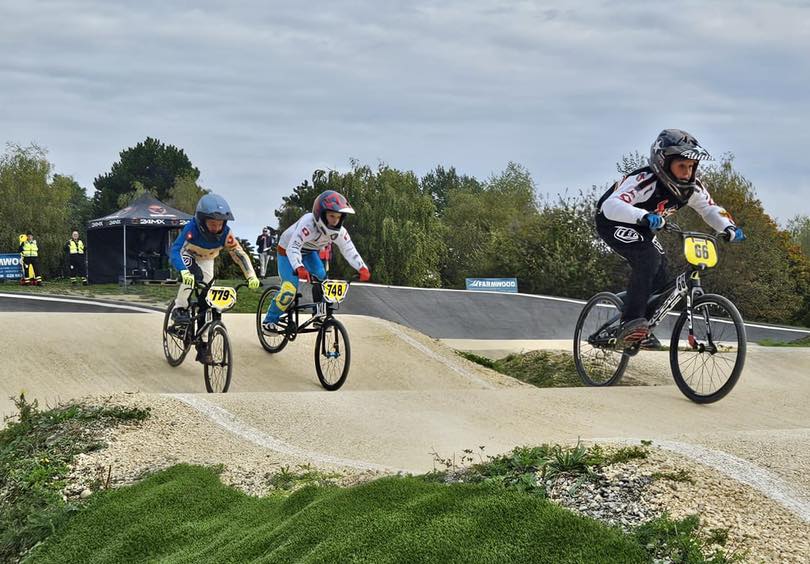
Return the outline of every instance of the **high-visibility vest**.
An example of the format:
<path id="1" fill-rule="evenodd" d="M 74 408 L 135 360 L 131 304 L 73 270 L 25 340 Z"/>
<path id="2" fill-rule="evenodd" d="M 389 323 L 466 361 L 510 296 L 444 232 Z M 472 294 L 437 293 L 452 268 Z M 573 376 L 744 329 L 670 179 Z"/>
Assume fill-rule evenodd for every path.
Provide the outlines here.
<path id="1" fill-rule="evenodd" d="M 31 241 L 27 241 L 23 242 L 22 247 L 23 249 L 21 254 L 25 257 L 38 257 L 38 247 L 35 239 Z"/>
<path id="2" fill-rule="evenodd" d="M 68 243 L 69 245 L 69 254 L 84 254 L 84 245 L 81 240 L 75 241 L 71 238 Z"/>

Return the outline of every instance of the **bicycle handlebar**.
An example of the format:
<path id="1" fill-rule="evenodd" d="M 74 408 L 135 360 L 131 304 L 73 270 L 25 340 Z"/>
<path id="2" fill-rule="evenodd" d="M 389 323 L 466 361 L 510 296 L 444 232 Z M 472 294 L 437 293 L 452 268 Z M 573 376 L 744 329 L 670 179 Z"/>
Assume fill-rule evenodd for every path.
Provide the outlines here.
<path id="1" fill-rule="evenodd" d="M 730 234 L 727 232 L 723 232 L 712 234 L 694 231 L 684 231 L 676 224 L 672 222 L 666 222 L 661 230 L 680 234 L 685 237 L 688 236 L 707 237 L 713 239 L 721 239 L 727 242 L 730 241 Z"/>

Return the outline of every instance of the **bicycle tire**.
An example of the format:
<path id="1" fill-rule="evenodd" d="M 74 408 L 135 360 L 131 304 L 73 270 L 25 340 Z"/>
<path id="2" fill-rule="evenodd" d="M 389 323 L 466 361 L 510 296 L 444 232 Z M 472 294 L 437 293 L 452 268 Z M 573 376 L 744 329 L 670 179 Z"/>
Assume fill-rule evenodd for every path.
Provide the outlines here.
<path id="1" fill-rule="evenodd" d="M 329 391 L 337 391 L 345 382 L 349 372 L 351 360 L 351 349 L 347 330 L 341 322 L 331 317 L 324 322 L 317 334 L 315 346 L 315 364 L 317 376 L 322 386 Z M 322 366 L 323 362 L 330 361 L 340 359 L 344 362 L 339 375 L 335 380 L 337 363 L 330 363 Z M 334 340 L 329 342 L 330 334 L 333 335 Z M 343 342 L 341 351 L 341 338 Z"/>
<path id="2" fill-rule="evenodd" d="M 720 332 L 715 333 L 714 338 L 721 342 L 724 334 L 723 330 L 732 324 L 736 334 L 736 354 L 734 364 L 728 376 L 716 390 L 709 394 L 697 389 L 692 378 L 684 376 L 682 369 L 683 362 L 678 359 L 688 352 L 699 354 L 709 354 L 711 359 L 722 352 L 679 351 L 680 335 L 687 318 L 687 310 L 681 313 L 673 328 L 670 346 L 670 366 L 675 383 L 683 394 L 692 401 L 701 404 L 712 403 L 718 401 L 727 395 L 734 387 L 738 381 L 744 367 L 747 349 L 747 337 L 745 327 L 740 313 L 731 301 L 722 296 L 714 294 L 704 294 L 696 299 L 692 305 L 693 313 L 693 330 L 705 322 L 701 316 L 695 315 L 695 311 L 710 304 L 714 304 L 725 311 L 730 319 L 718 320 L 712 324 L 715 328 L 721 328 Z M 701 374 L 697 382 L 702 382 L 707 374 L 705 369 L 708 359 L 700 366 Z M 713 382 L 717 373 L 713 366 L 708 376 Z M 728 366 L 728 360 L 724 358 L 725 366 Z"/>
<path id="3" fill-rule="evenodd" d="M 601 320 L 597 318 L 596 323 L 589 324 L 588 331 L 592 332 L 613 317 L 621 313 L 623 306 L 623 301 L 611 292 L 600 292 L 590 298 L 583 308 L 578 318 L 575 328 L 573 346 L 573 355 L 577 372 L 584 385 L 602 387 L 615 385 L 622 377 L 626 369 L 629 358 L 628 354 L 606 347 L 594 347 L 587 342 L 587 334 L 584 344 L 596 352 L 593 359 L 585 357 L 582 338 L 584 329 L 590 313 L 596 309 L 601 304 L 614 306 L 615 310 Z M 610 359 L 610 362 L 600 363 L 607 367 L 615 363 L 615 367 L 605 370 L 605 378 L 595 379 L 594 361 L 599 364 L 600 359 Z"/>
<path id="4" fill-rule="evenodd" d="M 204 364 L 204 374 L 206 389 L 208 393 L 226 393 L 230 387 L 233 367 L 233 358 L 228 333 L 222 321 L 213 321 L 208 331 L 208 341 L 207 345 L 213 362 Z M 222 344 L 218 346 L 218 340 L 222 340 Z"/>
<path id="5" fill-rule="evenodd" d="M 262 329 L 262 323 L 267 310 L 272 300 L 280 289 L 278 285 L 269 286 L 262 294 L 257 307 L 256 318 L 256 328 L 259 341 L 266 352 L 273 354 L 280 352 L 285 348 L 289 341 L 287 333 L 279 333 L 277 337 L 272 337 L 264 333 Z"/>
<path id="6" fill-rule="evenodd" d="M 191 342 L 189 338 L 181 339 L 174 335 L 168 334 L 168 329 L 171 323 L 171 315 L 175 302 L 173 299 L 167 307 L 164 317 L 162 335 L 164 354 L 170 366 L 176 367 L 182 364 L 187 355 L 190 348 Z M 179 349 L 178 353 L 169 348 L 173 345 Z"/>

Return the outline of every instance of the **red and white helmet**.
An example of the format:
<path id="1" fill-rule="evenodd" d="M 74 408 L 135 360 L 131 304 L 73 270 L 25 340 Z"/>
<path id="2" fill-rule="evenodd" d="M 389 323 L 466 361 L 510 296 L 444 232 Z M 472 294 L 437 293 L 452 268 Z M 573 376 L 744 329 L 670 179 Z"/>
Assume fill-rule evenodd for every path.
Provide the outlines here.
<path id="1" fill-rule="evenodd" d="M 316 223 L 320 231 L 332 239 L 336 239 L 339 233 L 346 215 L 355 213 L 345 197 L 341 194 L 332 190 L 326 190 L 317 197 L 314 202 L 312 212 L 315 218 Z M 342 214 L 336 227 L 331 227 L 327 221 L 325 215 L 327 211 L 336 212 Z"/>

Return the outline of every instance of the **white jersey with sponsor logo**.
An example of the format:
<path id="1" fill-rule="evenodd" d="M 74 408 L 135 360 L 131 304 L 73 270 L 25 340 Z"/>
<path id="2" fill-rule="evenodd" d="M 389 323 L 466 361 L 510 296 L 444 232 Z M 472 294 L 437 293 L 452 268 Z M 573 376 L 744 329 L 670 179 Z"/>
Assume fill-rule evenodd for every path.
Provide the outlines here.
<path id="1" fill-rule="evenodd" d="M 303 265 L 302 260 L 302 253 L 319 251 L 334 242 L 344 257 L 356 271 L 366 266 L 362 258 L 353 243 L 345 227 L 341 227 L 339 233 L 333 241 L 332 237 L 321 232 L 316 223 L 313 213 L 307 213 L 284 231 L 279 240 L 278 247 L 285 252 L 294 270 Z"/>
<path id="2" fill-rule="evenodd" d="M 635 225 L 648 213 L 656 213 L 666 218 L 684 205 L 672 196 L 664 185 L 658 181 L 652 171 L 645 167 L 630 174 L 614 185 L 602 198 L 599 203 L 601 213 L 610 221 Z M 728 227 L 735 225 L 731 216 L 725 209 L 714 202 L 706 189 L 698 179 L 696 188 L 685 204 L 696 210 L 706 223 L 720 233 Z"/>

